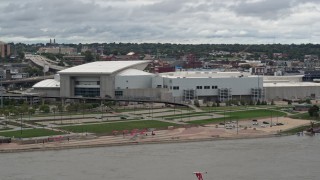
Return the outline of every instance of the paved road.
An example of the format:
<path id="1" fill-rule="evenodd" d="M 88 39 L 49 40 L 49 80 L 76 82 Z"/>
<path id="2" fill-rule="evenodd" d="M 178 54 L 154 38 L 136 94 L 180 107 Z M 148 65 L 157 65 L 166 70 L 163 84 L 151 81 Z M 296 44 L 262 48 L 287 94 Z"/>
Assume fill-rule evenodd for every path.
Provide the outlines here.
<path id="1" fill-rule="evenodd" d="M 25 58 L 30 60 L 37 65 L 43 67 L 46 65 L 48 65 L 50 69 L 54 70 L 59 71 L 66 69 L 66 67 L 64 67 L 53 64 L 53 61 L 46 58 L 42 56 L 38 55 L 33 55 L 27 54 Z"/>

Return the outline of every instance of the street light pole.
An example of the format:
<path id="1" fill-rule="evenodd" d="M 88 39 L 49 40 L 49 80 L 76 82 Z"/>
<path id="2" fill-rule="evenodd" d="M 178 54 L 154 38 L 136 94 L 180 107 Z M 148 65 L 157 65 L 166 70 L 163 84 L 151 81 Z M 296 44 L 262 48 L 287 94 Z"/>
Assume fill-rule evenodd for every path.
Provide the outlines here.
<path id="1" fill-rule="evenodd" d="M 2 82 L 3 80 L 4 74 L 2 75 L 1 84 L 1 108 L 3 108 L 3 86 Z"/>
<path id="2" fill-rule="evenodd" d="M 21 135 L 22 133 L 22 113 L 20 113 L 20 117 L 21 123 L 20 121 L 21 129 Z"/>
<path id="3" fill-rule="evenodd" d="M 82 109 L 83 117 L 84 119 L 85 109 L 85 100 L 83 98 L 83 102 Z"/>
<path id="4" fill-rule="evenodd" d="M 174 116 L 175 114 L 175 97 L 173 97 L 174 99 L 174 106 L 173 104 L 174 108 Z"/>
<path id="5" fill-rule="evenodd" d="M 270 127 L 272 127 L 272 110 L 271 113 L 271 122 Z"/>
<path id="6" fill-rule="evenodd" d="M 152 101 L 151 108 L 152 108 L 151 111 L 152 115 L 151 113 L 152 119 L 153 121 L 153 103 Z"/>
<path id="7" fill-rule="evenodd" d="M 225 114 L 225 108 L 224 111 L 224 127 L 226 127 Z"/>
<path id="8" fill-rule="evenodd" d="M 180 113 L 180 120 L 182 123 L 182 108 L 181 106 Z"/>
<path id="9" fill-rule="evenodd" d="M 239 121 L 237 117 L 237 136 L 238 134 L 238 128 L 239 126 L 238 121 Z"/>
<path id="10" fill-rule="evenodd" d="M 190 113 L 190 108 L 188 107 L 187 106 L 188 110 L 188 118 L 190 122 L 190 118 L 191 114 L 190 115 L 191 111 Z"/>
<path id="11" fill-rule="evenodd" d="M 134 107 L 133 105 L 134 115 L 136 115 L 135 110 L 135 103 L 137 102 L 133 102 Z"/>

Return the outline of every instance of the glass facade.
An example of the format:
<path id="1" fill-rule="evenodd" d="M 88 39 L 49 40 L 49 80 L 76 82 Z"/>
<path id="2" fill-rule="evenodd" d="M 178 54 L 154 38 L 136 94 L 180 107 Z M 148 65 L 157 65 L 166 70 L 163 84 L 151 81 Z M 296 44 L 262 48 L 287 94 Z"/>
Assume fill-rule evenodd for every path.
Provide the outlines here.
<path id="1" fill-rule="evenodd" d="M 75 96 L 91 97 L 95 97 L 100 96 L 100 88 L 75 88 Z"/>
<path id="2" fill-rule="evenodd" d="M 123 91 L 115 91 L 115 95 L 116 97 L 123 96 Z"/>

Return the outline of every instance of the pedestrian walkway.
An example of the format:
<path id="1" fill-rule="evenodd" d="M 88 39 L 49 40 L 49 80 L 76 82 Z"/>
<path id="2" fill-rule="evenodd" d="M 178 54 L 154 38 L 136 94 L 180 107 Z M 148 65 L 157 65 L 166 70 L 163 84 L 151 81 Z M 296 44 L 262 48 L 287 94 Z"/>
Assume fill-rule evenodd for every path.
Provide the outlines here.
<path id="1" fill-rule="evenodd" d="M 203 110 L 199 108 L 194 105 L 188 104 L 187 106 L 192 109 L 196 112 L 203 112 Z"/>

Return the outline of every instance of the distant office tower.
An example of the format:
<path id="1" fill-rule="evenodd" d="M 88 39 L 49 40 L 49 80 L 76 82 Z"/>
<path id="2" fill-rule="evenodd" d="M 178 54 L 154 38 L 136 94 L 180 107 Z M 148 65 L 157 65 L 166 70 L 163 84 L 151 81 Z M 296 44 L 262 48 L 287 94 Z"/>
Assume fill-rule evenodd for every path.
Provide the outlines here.
<path id="1" fill-rule="evenodd" d="M 50 44 L 52 44 L 52 40 L 50 38 Z"/>
<path id="2" fill-rule="evenodd" d="M 5 57 L 10 55 L 11 51 L 10 53 L 10 45 L 0 41 L 0 55 L 2 58 L 6 58 Z"/>
<path id="3" fill-rule="evenodd" d="M 56 44 L 55 38 L 53 43 Z"/>

